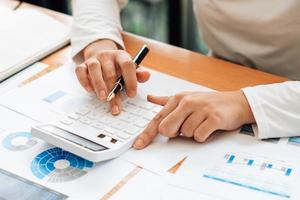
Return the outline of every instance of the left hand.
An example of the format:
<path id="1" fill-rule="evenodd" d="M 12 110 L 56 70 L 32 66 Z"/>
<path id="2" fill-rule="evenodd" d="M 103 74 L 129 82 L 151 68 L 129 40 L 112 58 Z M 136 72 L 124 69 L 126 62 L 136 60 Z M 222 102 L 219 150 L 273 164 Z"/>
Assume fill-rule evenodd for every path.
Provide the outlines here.
<path id="1" fill-rule="evenodd" d="M 256 121 L 255 120 L 247 100 L 242 91 L 234 91 L 232 92 L 183 92 L 171 97 L 160 97 L 148 96 L 148 101 L 164 106 L 162 110 L 156 115 L 136 140 L 133 146 L 136 149 L 142 149 L 148 145 L 155 137 L 158 133 L 171 138 L 178 136 L 180 134 L 186 137 L 193 137 L 198 142 L 204 142 L 215 130 L 235 130 L 244 124 L 253 123 Z"/>

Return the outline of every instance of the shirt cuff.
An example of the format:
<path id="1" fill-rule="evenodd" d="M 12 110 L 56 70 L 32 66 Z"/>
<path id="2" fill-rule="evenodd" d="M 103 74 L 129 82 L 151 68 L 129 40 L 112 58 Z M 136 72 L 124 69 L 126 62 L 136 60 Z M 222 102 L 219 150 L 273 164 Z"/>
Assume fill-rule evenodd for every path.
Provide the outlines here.
<path id="1" fill-rule="evenodd" d="M 117 29 L 107 28 L 106 27 L 105 32 L 92 32 L 92 33 L 86 30 L 82 29 L 80 32 L 78 37 L 74 36 L 71 40 L 72 48 L 72 50 L 71 54 L 72 58 L 76 63 L 83 62 L 83 59 L 82 50 L 90 44 L 98 40 L 104 39 L 108 39 L 113 41 L 117 44 L 120 49 L 125 49 L 125 47 L 121 34 L 121 30 Z"/>
<path id="2" fill-rule="evenodd" d="M 260 139 L 271 138 L 272 138 L 272 135 L 270 133 L 266 115 L 264 111 L 263 106 L 257 98 L 256 96 L 255 89 L 252 87 L 246 87 L 248 88 L 243 88 L 242 90 L 247 99 L 251 109 L 254 117 L 256 121 L 256 124 L 252 125 L 253 130 L 256 137 Z"/>

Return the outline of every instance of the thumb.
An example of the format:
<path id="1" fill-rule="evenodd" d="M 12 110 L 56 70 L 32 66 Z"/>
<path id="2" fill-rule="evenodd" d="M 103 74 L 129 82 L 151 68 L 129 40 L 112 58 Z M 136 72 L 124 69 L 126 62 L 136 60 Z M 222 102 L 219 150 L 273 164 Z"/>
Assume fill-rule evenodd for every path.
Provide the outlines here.
<path id="1" fill-rule="evenodd" d="M 136 73 L 137 78 L 138 82 L 143 83 L 149 80 L 150 76 L 150 73 L 147 71 L 142 70 L 138 70 Z"/>
<path id="2" fill-rule="evenodd" d="M 167 103 L 170 97 L 168 96 L 155 96 L 149 95 L 148 94 L 147 99 L 149 102 L 163 106 Z"/>

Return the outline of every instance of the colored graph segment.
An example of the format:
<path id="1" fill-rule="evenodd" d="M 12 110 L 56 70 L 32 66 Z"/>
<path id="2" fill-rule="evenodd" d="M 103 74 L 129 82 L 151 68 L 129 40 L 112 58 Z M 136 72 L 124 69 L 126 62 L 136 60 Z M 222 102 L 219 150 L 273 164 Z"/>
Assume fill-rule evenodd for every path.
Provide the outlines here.
<path id="1" fill-rule="evenodd" d="M 73 154 L 63 150 L 60 148 L 53 148 L 45 151 L 41 153 L 35 157 L 31 164 L 31 171 L 37 178 L 46 180 L 49 182 L 64 182 L 73 180 L 82 176 L 86 174 L 88 169 L 93 167 L 93 162 L 84 159 Z"/>
<path id="2" fill-rule="evenodd" d="M 291 198 L 290 191 L 290 187 L 293 185 L 295 176 L 294 175 L 294 168 L 288 163 L 284 161 L 280 160 L 273 159 L 268 157 L 239 152 L 240 153 L 228 153 L 224 155 L 222 159 L 220 158 L 219 162 L 216 163 L 202 174 L 203 178 L 218 182 L 220 184 L 226 184 L 240 187 L 245 188 L 255 193 L 257 192 L 275 196 L 285 199 L 287 198 Z"/>
<path id="3" fill-rule="evenodd" d="M 64 96 L 67 94 L 63 91 L 59 91 L 61 90 L 57 91 L 44 98 L 43 101 L 47 102 L 48 103 L 52 103 Z"/>
<path id="4" fill-rule="evenodd" d="M 203 177 L 205 178 L 212 179 L 217 181 L 226 183 L 237 186 L 246 188 L 260 192 L 266 193 L 274 195 L 281 197 L 288 198 L 290 198 L 290 195 L 283 193 L 279 193 L 271 190 L 265 189 L 242 183 L 231 180 L 218 177 L 204 174 Z"/>
<path id="5" fill-rule="evenodd" d="M 37 144 L 37 140 L 33 138 L 30 132 L 23 131 L 25 132 L 18 132 L 12 133 L 8 135 L 3 139 L 2 143 L 3 147 L 9 150 L 14 151 L 22 151 L 30 148 L 36 144 Z"/>
<path id="6" fill-rule="evenodd" d="M 293 145 L 300 147 L 300 137 L 290 137 L 288 140 L 288 144 Z"/>
<path id="7" fill-rule="evenodd" d="M 260 170 L 271 169 L 275 170 L 280 171 L 286 176 L 290 176 L 292 172 L 292 169 L 286 166 L 276 165 L 275 165 L 271 163 L 264 162 L 248 158 L 240 158 L 236 159 L 236 155 L 231 154 L 227 154 L 223 157 L 225 158 L 227 163 L 230 164 L 245 165 L 259 168 Z"/>

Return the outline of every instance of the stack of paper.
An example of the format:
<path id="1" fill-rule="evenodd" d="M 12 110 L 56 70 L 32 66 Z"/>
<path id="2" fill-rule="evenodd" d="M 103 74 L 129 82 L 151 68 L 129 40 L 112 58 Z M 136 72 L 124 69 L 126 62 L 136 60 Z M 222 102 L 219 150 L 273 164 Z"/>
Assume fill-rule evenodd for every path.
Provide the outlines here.
<path id="1" fill-rule="evenodd" d="M 69 29 L 64 25 L 53 18 L 32 9 L 25 9 L 21 8 L 15 11 L 0 6 L 0 53 L 1 57 L 0 64 L 0 81 L 4 79 L 35 62 L 68 43 L 69 39 Z"/>
<path id="2" fill-rule="evenodd" d="M 25 194 L 33 197 L 39 194 L 39 199 L 85 199 L 118 200 L 129 199 L 133 200 L 146 199 L 180 200 L 185 199 L 195 200 L 199 199 L 208 200 L 260 199 L 267 200 L 300 199 L 298 188 L 300 177 L 299 170 L 300 138 L 296 137 L 277 140 L 258 140 L 247 130 L 215 134 L 205 144 L 195 143 L 192 139 L 177 138 L 172 140 L 159 136 L 146 149 L 139 151 L 130 149 L 119 158 L 96 164 L 48 144 L 31 136 L 30 127 L 38 123 L 52 120 L 60 115 L 60 109 L 67 109 L 74 104 L 66 105 L 45 103 L 42 99 L 58 89 L 77 95 L 88 95 L 79 84 L 74 73 L 74 65 L 66 65 L 31 83 L 8 93 L 0 98 L 0 104 L 6 108 L 0 108 L 0 116 L 6 123 L 0 123 L 0 181 L 9 179 L 9 184 L 0 186 L 0 199 L 4 195 L 13 199 L 23 199 L 17 195 L 25 191 L 33 191 Z M 150 81 L 139 86 L 139 94 L 144 98 L 148 94 L 170 95 L 183 90 L 209 91 L 209 89 L 150 70 L 152 75 Z M 183 164 L 176 173 L 172 173 L 168 170 L 185 157 L 187 157 Z M 30 190 L 23 189 L 30 186 Z M 163 81 L 169 84 L 162 85 Z"/>

